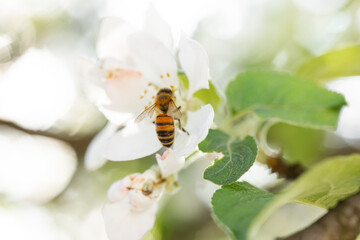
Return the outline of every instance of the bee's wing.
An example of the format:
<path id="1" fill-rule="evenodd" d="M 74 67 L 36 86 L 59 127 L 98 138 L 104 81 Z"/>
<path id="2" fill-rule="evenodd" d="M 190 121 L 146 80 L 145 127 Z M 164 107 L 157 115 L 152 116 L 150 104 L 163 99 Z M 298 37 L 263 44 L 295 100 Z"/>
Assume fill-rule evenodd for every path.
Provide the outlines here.
<path id="1" fill-rule="evenodd" d="M 135 120 L 136 123 L 141 121 L 142 120 L 147 116 L 151 117 L 150 118 L 152 117 L 155 110 L 155 104 L 152 105 L 148 108 L 143 111 Z"/>
<path id="2" fill-rule="evenodd" d="M 175 105 L 174 101 L 170 101 L 169 103 L 169 107 L 167 113 L 167 114 L 175 119 L 180 119 L 182 115 L 181 110 L 180 112 L 180 108 Z"/>

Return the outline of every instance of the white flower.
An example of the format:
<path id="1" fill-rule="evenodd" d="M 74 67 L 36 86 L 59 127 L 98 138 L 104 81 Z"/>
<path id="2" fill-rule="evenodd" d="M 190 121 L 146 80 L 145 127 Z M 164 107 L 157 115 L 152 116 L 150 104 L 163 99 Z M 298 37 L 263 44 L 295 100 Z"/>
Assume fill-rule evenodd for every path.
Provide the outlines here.
<path id="1" fill-rule="evenodd" d="M 112 184 L 108 191 L 108 195 L 110 202 L 104 205 L 103 212 L 103 217 L 107 234 L 110 240 L 123 239 L 139 239 L 153 227 L 156 218 L 157 200 L 162 192 L 163 184 L 158 184 L 155 191 L 149 187 L 154 187 L 156 181 L 161 181 L 153 170 L 148 170 L 142 174 L 138 173 L 128 176 Z"/>
<path id="2" fill-rule="evenodd" d="M 97 52 L 99 59 L 99 71 L 94 75 L 97 79 L 94 84 L 102 93 L 101 99 L 98 103 L 100 109 L 110 121 L 119 125 L 128 121 L 127 126 L 112 137 L 108 130 L 103 140 L 109 139 L 106 147 L 102 147 L 105 158 L 116 161 L 123 161 L 137 159 L 157 152 L 162 146 L 157 138 L 154 124 L 151 119 L 147 119 L 137 125 L 128 120 L 133 119 L 154 102 L 155 96 L 159 88 L 169 88 L 173 90 L 176 98 L 176 104 L 180 106 L 182 114 L 186 116 L 187 123 L 184 127 L 190 134 L 188 135 L 180 131 L 176 132 L 175 142 L 173 146 L 174 153 L 178 157 L 186 156 L 194 151 L 199 143 L 205 138 L 215 115 L 211 105 L 202 106 L 193 99 L 193 94 L 200 89 L 209 88 L 209 62 L 207 54 L 200 44 L 182 34 L 178 49 L 179 62 L 189 81 L 189 85 L 186 89 L 179 79 L 178 74 L 179 70 L 174 52 L 172 35 L 169 26 L 159 17 L 154 9 L 149 8 L 144 29 L 137 31 L 123 20 L 116 18 L 105 18 L 101 24 L 97 46 Z M 124 118 L 114 120 L 114 113 L 119 114 Z M 92 164 L 90 165 L 101 166 L 101 164 Z"/>
<path id="3" fill-rule="evenodd" d="M 65 64 L 56 55 L 45 49 L 30 48 L 11 65 L 0 77 L 0 118 L 13 122 L 21 127 L 36 131 L 39 130 L 46 130 L 50 128 L 70 110 L 76 98 L 76 89 L 74 81 L 74 77 Z"/>
<path id="4" fill-rule="evenodd" d="M 108 197 L 110 202 L 105 205 L 103 209 L 103 215 L 107 234 L 110 240 L 124 239 L 131 240 L 139 239 L 151 229 L 155 223 L 157 207 L 157 203 L 166 187 L 174 183 L 175 178 L 170 176 L 175 173 L 184 166 L 185 158 L 176 158 L 170 148 L 161 156 L 157 156 L 160 168 L 153 168 L 148 170 L 141 174 L 137 173 L 128 176 L 112 184 L 108 191 Z"/>
<path id="5" fill-rule="evenodd" d="M 19 199 L 39 203 L 45 203 L 50 201 L 62 192 L 68 185 L 77 167 L 77 160 L 75 151 L 71 146 L 62 141 L 48 137 L 28 134 L 7 126 L 1 124 L 0 129 L 0 147 L 1 151 L 0 156 L 0 195 L 3 194 L 13 199 Z"/>

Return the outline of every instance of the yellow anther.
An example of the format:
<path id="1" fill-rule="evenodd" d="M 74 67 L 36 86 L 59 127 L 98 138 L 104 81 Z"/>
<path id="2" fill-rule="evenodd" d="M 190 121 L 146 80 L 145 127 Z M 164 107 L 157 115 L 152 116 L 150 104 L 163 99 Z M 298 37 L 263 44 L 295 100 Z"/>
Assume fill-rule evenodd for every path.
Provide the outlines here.
<path id="1" fill-rule="evenodd" d="M 166 73 L 167 77 L 170 77 L 170 74 L 168 73 Z"/>

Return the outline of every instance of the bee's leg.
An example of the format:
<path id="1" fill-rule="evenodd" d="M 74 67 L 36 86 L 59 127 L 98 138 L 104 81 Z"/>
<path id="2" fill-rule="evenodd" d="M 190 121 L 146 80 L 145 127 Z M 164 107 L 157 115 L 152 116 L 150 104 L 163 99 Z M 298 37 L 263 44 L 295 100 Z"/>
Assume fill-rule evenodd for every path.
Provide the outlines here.
<path id="1" fill-rule="evenodd" d="M 188 135 L 190 135 L 188 131 L 187 131 L 183 128 L 182 128 L 180 119 L 176 118 L 174 119 L 177 120 L 179 124 L 179 129 L 184 132 Z"/>

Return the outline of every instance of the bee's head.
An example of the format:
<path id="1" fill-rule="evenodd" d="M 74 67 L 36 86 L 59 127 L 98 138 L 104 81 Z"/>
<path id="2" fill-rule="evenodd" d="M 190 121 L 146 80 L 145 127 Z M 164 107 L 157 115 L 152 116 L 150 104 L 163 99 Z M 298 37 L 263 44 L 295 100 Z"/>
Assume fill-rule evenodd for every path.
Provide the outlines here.
<path id="1" fill-rule="evenodd" d="M 163 88 L 158 91 L 157 96 L 159 96 L 159 95 L 164 93 L 169 94 L 172 96 L 173 96 L 173 91 L 169 88 Z"/>

